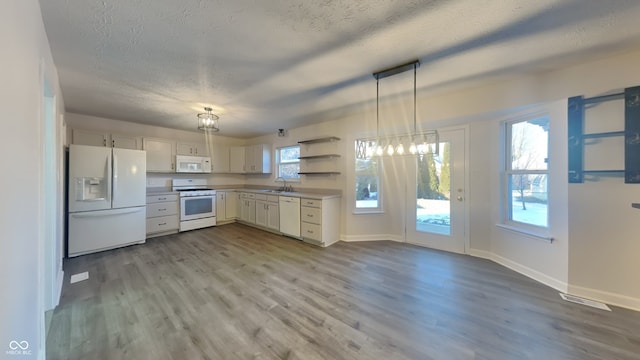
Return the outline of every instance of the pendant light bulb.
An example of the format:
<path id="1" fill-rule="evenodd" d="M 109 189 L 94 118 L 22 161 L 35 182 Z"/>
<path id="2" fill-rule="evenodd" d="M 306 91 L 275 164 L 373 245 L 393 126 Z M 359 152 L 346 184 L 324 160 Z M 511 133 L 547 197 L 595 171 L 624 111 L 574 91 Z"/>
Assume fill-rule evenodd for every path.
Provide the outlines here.
<path id="1" fill-rule="evenodd" d="M 390 143 L 387 147 L 387 153 L 390 157 L 391 156 L 394 154 L 394 148 L 392 144 Z"/>
<path id="2" fill-rule="evenodd" d="M 416 145 L 413 139 L 410 145 L 409 150 L 410 154 L 414 155 L 416 154 L 418 150 Z"/>
<path id="3" fill-rule="evenodd" d="M 404 153 L 404 147 L 402 143 L 399 143 L 399 144 L 396 149 L 396 153 L 399 155 L 403 155 Z"/>

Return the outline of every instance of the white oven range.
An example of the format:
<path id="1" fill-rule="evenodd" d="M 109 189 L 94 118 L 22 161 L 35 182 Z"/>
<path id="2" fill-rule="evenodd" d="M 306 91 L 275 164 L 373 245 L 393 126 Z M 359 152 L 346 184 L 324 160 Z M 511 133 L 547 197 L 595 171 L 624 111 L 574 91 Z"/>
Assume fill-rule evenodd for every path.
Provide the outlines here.
<path id="1" fill-rule="evenodd" d="M 174 179 L 172 183 L 173 191 L 179 192 L 180 204 L 180 218 L 179 231 L 187 231 L 216 225 L 216 191 L 208 187 L 205 179 Z"/>

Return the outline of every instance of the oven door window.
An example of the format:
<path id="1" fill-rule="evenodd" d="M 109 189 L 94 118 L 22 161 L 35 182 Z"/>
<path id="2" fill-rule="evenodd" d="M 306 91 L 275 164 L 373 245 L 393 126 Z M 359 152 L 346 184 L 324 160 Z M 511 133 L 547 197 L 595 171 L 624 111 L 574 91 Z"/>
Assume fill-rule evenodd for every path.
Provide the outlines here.
<path id="1" fill-rule="evenodd" d="M 203 198 L 187 199 L 184 202 L 184 213 L 186 216 L 211 213 L 213 212 L 213 203 L 210 197 Z"/>

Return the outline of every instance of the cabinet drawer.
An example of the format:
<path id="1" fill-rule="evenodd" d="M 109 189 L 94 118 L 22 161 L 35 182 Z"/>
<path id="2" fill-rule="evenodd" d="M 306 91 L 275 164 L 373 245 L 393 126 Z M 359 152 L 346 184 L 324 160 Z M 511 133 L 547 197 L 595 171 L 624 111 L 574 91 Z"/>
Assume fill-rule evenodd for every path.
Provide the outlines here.
<path id="1" fill-rule="evenodd" d="M 305 238 L 313 239 L 318 241 L 322 241 L 322 233 L 321 226 L 316 224 L 306 223 L 308 222 L 302 222 L 301 225 L 301 236 Z"/>
<path id="2" fill-rule="evenodd" d="M 177 215 L 177 202 L 168 202 L 152 203 L 146 206 L 146 217 L 149 218 L 161 216 L 173 215 Z"/>
<path id="3" fill-rule="evenodd" d="M 179 195 L 175 194 L 168 194 L 166 195 L 148 195 L 146 198 L 146 202 L 147 204 L 160 202 L 171 201 L 177 201 Z"/>
<path id="4" fill-rule="evenodd" d="M 266 201 L 267 199 L 267 195 L 265 194 L 254 194 L 256 200 L 261 200 Z"/>
<path id="5" fill-rule="evenodd" d="M 279 196 L 273 195 L 267 195 L 267 201 L 270 202 L 278 203 L 279 201 Z"/>
<path id="6" fill-rule="evenodd" d="M 303 206 L 321 208 L 322 200 L 310 199 L 303 199 L 305 198 L 301 199 L 301 206 Z"/>
<path id="7" fill-rule="evenodd" d="M 256 198 L 256 194 L 252 193 L 241 193 L 241 197 L 244 198 L 250 199 L 254 199 Z"/>
<path id="8" fill-rule="evenodd" d="M 150 234 L 167 231 L 176 230 L 179 228 L 179 223 L 177 214 L 170 216 L 164 216 L 160 217 L 150 218 L 146 220 L 146 233 Z"/>
<path id="9" fill-rule="evenodd" d="M 307 222 L 315 224 L 321 224 L 321 209 L 304 206 L 302 206 L 301 209 L 301 221 L 303 222 Z"/>

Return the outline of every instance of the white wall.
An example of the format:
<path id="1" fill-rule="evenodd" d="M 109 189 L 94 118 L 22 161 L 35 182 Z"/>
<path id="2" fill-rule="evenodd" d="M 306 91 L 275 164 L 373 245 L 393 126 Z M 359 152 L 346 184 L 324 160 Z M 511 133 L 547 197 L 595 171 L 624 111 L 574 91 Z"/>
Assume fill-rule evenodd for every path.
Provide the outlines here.
<path id="1" fill-rule="evenodd" d="M 4 155 L 2 163 L 3 175 L 0 179 L 0 188 L 2 192 L 2 207 L 0 211 L 0 237 L 2 244 L 2 259 L 0 263 L 0 288 L 2 292 L 0 311 L 0 354 L 8 357 L 10 341 L 28 341 L 30 354 L 18 357 L 25 359 L 37 358 L 44 359 L 44 265 L 43 222 L 40 211 L 43 205 L 42 195 L 39 191 L 43 164 L 41 140 L 44 86 L 43 78 L 47 79 L 58 102 L 58 113 L 63 109 L 56 71 L 52 59 L 41 16 L 38 0 L 4 2 L 0 16 L 0 42 L 3 46 L 2 73 L 3 84 L 0 88 L 0 107 L 4 121 L 0 144 L 0 150 Z"/>
<path id="2" fill-rule="evenodd" d="M 568 280 L 568 255 L 569 247 L 568 220 L 567 136 L 567 100 L 561 100 L 511 115 L 487 123 L 490 127 L 489 145 L 492 161 L 488 162 L 491 180 L 490 194 L 491 214 L 491 240 L 490 257 L 496 261 L 560 290 L 566 292 Z M 494 226 L 501 222 L 501 199 L 500 174 L 502 165 L 500 161 L 501 149 L 500 121 L 519 118 L 529 115 L 545 115 L 549 117 L 549 180 L 548 185 L 549 207 L 549 235 L 553 237 L 553 242 L 549 243 L 541 239 Z"/>

